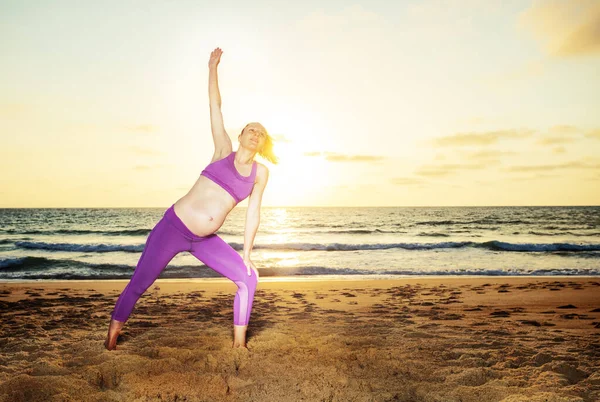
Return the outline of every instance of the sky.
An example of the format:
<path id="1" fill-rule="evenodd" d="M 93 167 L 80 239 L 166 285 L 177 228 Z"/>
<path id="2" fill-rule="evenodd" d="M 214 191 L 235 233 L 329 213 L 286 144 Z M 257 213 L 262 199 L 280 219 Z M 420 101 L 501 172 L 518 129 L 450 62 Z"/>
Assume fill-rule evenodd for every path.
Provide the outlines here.
<path id="1" fill-rule="evenodd" d="M 62 1 L 0 0 L 0 136 L 0 207 L 167 207 L 187 193 L 214 154 L 208 103 L 208 58 L 214 47 L 224 50 L 218 72 L 225 126 L 236 150 L 238 133 L 251 120 L 262 123 L 274 139 L 279 165 L 257 157 L 270 171 L 262 206 L 445 206 L 600 205 L 600 1 L 456 0 L 451 8 L 444 0 L 400 1 L 190 1 L 178 0 L 112 1 Z"/>

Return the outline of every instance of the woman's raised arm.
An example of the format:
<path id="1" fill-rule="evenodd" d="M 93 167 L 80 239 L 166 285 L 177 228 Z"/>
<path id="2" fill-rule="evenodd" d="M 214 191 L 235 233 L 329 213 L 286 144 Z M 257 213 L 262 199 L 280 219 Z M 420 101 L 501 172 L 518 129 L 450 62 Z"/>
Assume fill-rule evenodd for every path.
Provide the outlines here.
<path id="1" fill-rule="evenodd" d="M 215 48 L 210 55 L 209 63 L 209 98 L 211 125 L 211 129 L 215 147 L 215 153 L 213 157 L 213 161 L 224 157 L 232 152 L 232 142 L 224 127 L 223 118 L 221 108 L 221 99 L 218 84 L 218 79 L 217 68 L 223 51 L 219 48 Z"/>

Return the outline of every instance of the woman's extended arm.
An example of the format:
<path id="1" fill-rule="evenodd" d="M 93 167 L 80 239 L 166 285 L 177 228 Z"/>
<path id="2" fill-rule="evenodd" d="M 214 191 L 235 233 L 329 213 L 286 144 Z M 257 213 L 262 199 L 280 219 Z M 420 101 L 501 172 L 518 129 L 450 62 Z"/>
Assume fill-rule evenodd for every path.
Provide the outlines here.
<path id="1" fill-rule="evenodd" d="M 213 157 L 213 161 L 227 155 L 232 152 L 232 142 L 224 127 L 223 118 L 221 110 L 221 99 L 218 84 L 218 80 L 217 67 L 220 61 L 220 58 L 223 52 L 220 48 L 216 48 L 211 54 L 209 61 L 209 103 L 210 109 L 211 127 L 215 148 L 215 154 Z"/>
<path id="2" fill-rule="evenodd" d="M 243 260 L 246 265 L 249 277 L 251 273 L 251 269 L 255 271 L 257 278 L 259 275 L 258 271 L 249 257 L 253 246 L 256 233 L 260 223 L 260 211 L 263 194 L 269 178 L 269 170 L 264 166 L 259 164 L 257 168 L 257 180 L 250 195 L 246 214 L 246 218 L 244 234 Z"/>

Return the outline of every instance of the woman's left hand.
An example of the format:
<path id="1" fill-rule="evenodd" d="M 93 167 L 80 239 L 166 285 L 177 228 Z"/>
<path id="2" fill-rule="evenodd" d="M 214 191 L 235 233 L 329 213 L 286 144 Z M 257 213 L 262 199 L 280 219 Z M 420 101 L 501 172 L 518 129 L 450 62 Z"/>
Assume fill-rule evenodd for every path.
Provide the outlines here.
<path id="1" fill-rule="evenodd" d="M 250 277 L 251 273 L 251 270 L 253 270 L 258 278 L 259 278 L 259 274 L 257 269 L 252 262 L 249 257 L 244 257 L 243 260 L 247 268 L 247 272 Z"/>

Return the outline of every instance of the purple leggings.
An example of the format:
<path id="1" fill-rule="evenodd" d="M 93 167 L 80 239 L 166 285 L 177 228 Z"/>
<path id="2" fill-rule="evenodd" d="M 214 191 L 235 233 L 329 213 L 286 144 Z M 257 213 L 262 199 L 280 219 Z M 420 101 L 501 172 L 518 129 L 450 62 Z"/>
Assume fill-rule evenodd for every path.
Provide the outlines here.
<path id="1" fill-rule="evenodd" d="M 183 251 L 188 251 L 206 265 L 234 282 L 238 287 L 234 300 L 234 315 L 233 320 L 235 325 L 247 325 L 250 317 L 257 281 L 256 273 L 251 269 L 251 275 L 247 275 L 247 269 L 240 254 L 217 235 L 199 236 L 190 231 L 174 212 L 174 205 L 166 210 L 163 217 L 151 231 L 146 241 L 145 247 L 134 272 L 129 282 L 119 297 L 112 314 L 112 318 L 122 322 L 126 322 L 136 303 L 141 296 L 153 283 L 175 255 Z"/>

